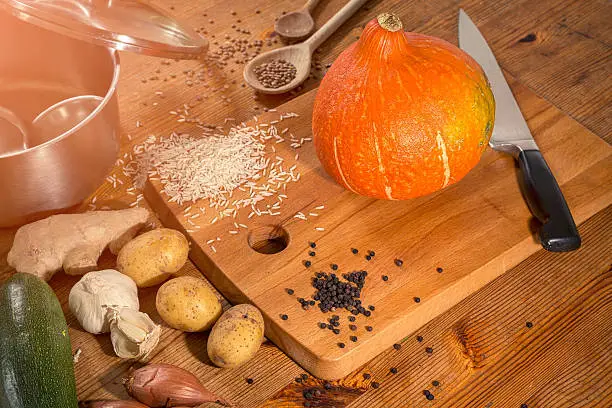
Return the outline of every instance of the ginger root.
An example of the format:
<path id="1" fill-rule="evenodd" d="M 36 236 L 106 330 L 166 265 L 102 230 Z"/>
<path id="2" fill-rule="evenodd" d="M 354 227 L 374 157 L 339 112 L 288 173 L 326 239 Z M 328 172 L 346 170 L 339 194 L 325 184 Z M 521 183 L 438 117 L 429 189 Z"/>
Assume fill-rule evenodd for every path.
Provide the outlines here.
<path id="1" fill-rule="evenodd" d="M 142 207 L 114 211 L 96 211 L 79 214 L 66 214 L 54 215 L 21 227 L 17 232 L 7 259 L 10 266 L 21 272 L 33 274 L 45 280 L 49 280 L 53 274 L 63 268 L 67 274 L 79 275 L 95 270 L 102 251 L 107 247 L 115 254 L 140 230 L 149 217 L 149 212 Z"/>

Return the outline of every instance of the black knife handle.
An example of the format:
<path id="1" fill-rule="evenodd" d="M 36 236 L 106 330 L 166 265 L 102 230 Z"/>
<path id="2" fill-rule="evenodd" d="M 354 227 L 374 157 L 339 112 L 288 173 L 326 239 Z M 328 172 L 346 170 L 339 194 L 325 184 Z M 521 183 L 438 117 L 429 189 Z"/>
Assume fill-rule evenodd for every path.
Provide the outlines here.
<path id="1" fill-rule="evenodd" d="M 547 250 L 553 252 L 565 252 L 574 250 L 579 248 L 581 244 L 581 239 L 565 199 L 553 175 L 539 150 L 522 150 L 517 158 L 522 175 L 521 187 L 527 203 L 532 213 L 542 224 L 539 235 L 542 246 Z"/>

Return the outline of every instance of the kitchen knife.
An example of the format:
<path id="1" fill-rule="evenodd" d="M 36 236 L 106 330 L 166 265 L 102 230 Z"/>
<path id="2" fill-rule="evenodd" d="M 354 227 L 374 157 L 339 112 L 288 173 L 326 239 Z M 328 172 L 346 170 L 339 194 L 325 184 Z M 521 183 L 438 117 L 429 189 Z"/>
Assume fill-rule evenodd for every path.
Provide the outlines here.
<path id="1" fill-rule="evenodd" d="M 492 136 L 489 143 L 493 149 L 513 155 L 518 161 L 521 174 L 521 190 L 532 213 L 542 224 L 539 233 L 540 242 L 546 250 L 557 252 L 573 251 L 581 246 L 581 239 L 565 199 L 557 183 L 532 136 L 527 124 L 496 60 L 485 39 L 466 13 L 460 8 L 459 15 L 459 46 L 480 64 L 490 82 L 496 103 L 495 122 Z"/>

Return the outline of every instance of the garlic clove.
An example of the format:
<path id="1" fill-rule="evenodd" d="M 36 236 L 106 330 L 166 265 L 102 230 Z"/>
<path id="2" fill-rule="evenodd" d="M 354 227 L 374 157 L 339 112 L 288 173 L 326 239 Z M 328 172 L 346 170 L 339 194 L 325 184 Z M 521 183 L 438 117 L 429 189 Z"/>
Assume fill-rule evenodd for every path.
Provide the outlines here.
<path id="1" fill-rule="evenodd" d="M 109 310 L 109 315 L 111 336 L 111 340 L 115 353 L 122 358 L 135 359 L 139 361 L 145 361 L 158 343 L 161 335 L 161 327 L 153 322 L 147 314 L 139 311 L 127 308 Z"/>

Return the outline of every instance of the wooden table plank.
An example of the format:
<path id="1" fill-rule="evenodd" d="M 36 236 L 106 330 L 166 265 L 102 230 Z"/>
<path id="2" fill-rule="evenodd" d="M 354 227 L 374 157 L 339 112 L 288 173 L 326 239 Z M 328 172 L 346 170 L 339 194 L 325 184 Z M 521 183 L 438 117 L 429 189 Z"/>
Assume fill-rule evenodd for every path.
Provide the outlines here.
<path id="1" fill-rule="evenodd" d="M 609 299 L 609 277 L 610 249 L 599 246 L 612 223 L 609 208 L 579 226 L 586 240 L 583 248 L 574 255 L 565 267 L 579 271 L 576 275 L 564 272 L 567 282 L 548 271 L 542 276 L 538 268 L 557 256 L 541 252 L 422 329 L 420 334 L 434 341 L 435 352 L 428 360 L 422 353 L 423 345 L 409 338 L 399 352 L 390 349 L 352 375 L 337 383 L 345 387 L 334 391 L 330 405 L 404 407 L 426 403 L 419 391 L 434 377 L 443 383 L 435 401 L 427 404 L 449 405 L 449 401 L 469 404 L 461 391 L 468 367 L 484 365 L 469 372 L 477 385 L 469 390 L 472 397 L 480 395 L 494 406 L 515 406 L 520 399 L 532 406 L 610 406 L 610 383 L 609 323 L 611 319 L 609 306 L 585 310 L 576 299 Z M 372 0 L 368 7 L 352 18 L 322 47 L 316 58 L 328 64 L 359 35 L 361 25 L 382 11 L 392 10 L 400 14 L 408 29 L 438 35 L 456 44 L 456 13 L 459 5 L 465 8 L 487 36 L 505 71 L 610 143 L 610 98 L 609 5 L 604 0 L 540 1 L 460 1 Z M 294 96 L 266 97 L 254 102 L 251 90 L 241 87 L 241 65 L 227 66 L 223 73 L 215 70 L 209 86 L 213 88 L 228 83 L 229 89 L 211 92 L 209 87 L 185 85 L 183 70 L 198 68 L 197 62 L 173 62 L 164 66 L 159 59 L 122 53 L 122 73 L 119 89 L 123 129 L 122 154 L 151 134 L 163 135 L 186 128 L 169 119 L 168 112 L 187 102 L 193 102 L 192 112 L 210 123 L 221 123 L 225 117 L 248 118 L 257 112 L 252 106 L 273 107 Z M 302 406 L 301 387 L 293 383 L 293 376 L 304 372 L 274 346 L 265 345 L 255 359 L 238 370 L 221 370 L 208 365 L 202 352 L 206 335 L 185 335 L 164 327 L 163 341 L 153 360 L 176 363 L 196 371 L 213 390 L 246 406 Z M 264 39 L 272 31 L 273 15 L 296 6 L 290 0 L 257 0 L 228 2 L 219 0 L 193 2 L 177 0 L 161 5 L 194 27 L 206 27 L 218 39 L 237 34 L 231 27 L 239 16 L 252 34 L 239 36 Z M 79 394 L 82 398 L 125 397 L 120 380 L 130 365 L 114 357 L 108 338 L 82 332 L 66 307 L 68 287 L 75 280 L 59 273 L 51 282 L 66 310 L 73 346 L 85 349 L 76 366 Z M 106 183 L 96 192 L 102 205 L 128 204 L 134 199 Z M 5 261 L 14 230 L 0 231 L 0 282 L 12 274 Z M 314 15 L 318 25 L 343 5 L 344 0 L 331 0 L 321 3 Z M 510 377 L 501 376 L 499 369 L 509 369 L 525 353 L 535 357 L 536 369 L 528 365 Z M 380 390 L 370 389 L 360 375 L 364 369 L 385 380 Z M 543 342 L 555 327 L 551 318 L 568 331 L 558 334 L 561 342 Z M 144 310 L 153 313 L 154 289 L 141 294 Z M 465 350 L 448 334 L 463 327 L 467 337 Z M 485 381 L 489 371 L 505 384 L 497 391 Z M 575 310 L 565 308 L 563 316 L 553 308 L 562 305 L 563 298 L 573 303 Z M 532 43 L 516 43 L 529 32 L 536 32 L 538 40 Z M 533 319 L 535 326 L 521 338 L 525 318 Z M 474 352 L 493 350 L 493 356 L 480 361 Z M 534 389 L 512 387 L 513 380 L 519 384 L 538 383 Z M 584 353 L 569 349 L 571 340 L 588 350 Z M 585 264 L 602 261 L 602 269 L 584 269 Z M 531 348 L 550 343 L 556 353 Z M 395 365 L 400 373 L 389 380 L 386 374 Z M 560 288 L 557 296 L 543 288 L 547 285 Z M 537 377 L 551 378 L 550 371 L 557 377 L 543 385 Z M 315 88 L 317 80 L 310 80 L 303 90 Z M 553 360 L 554 354 L 569 353 L 568 358 Z M 182 273 L 199 274 L 190 264 Z M 248 386 L 243 376 L 255 378 L 255 384 Z M 479 342 L 481 331 L 494 333 Z M 208 92 L 210 98 L 197 101 L 196 97 Z M 220 95 L 230 96 L 232 102 L 222 102 Z M 230 7 L 238 11 L 238 17 L 231 17 Z M 155 75 L 159 80 L 140 82 Z M 136 128 L 136 120 L 141 120 L 145 126 Z M 164 98 L 154 94 L 163 88 Z M 588 184 L 581 187 L 588 196 Z M 592 252 L 601 251 L 599 259 Z"/>

